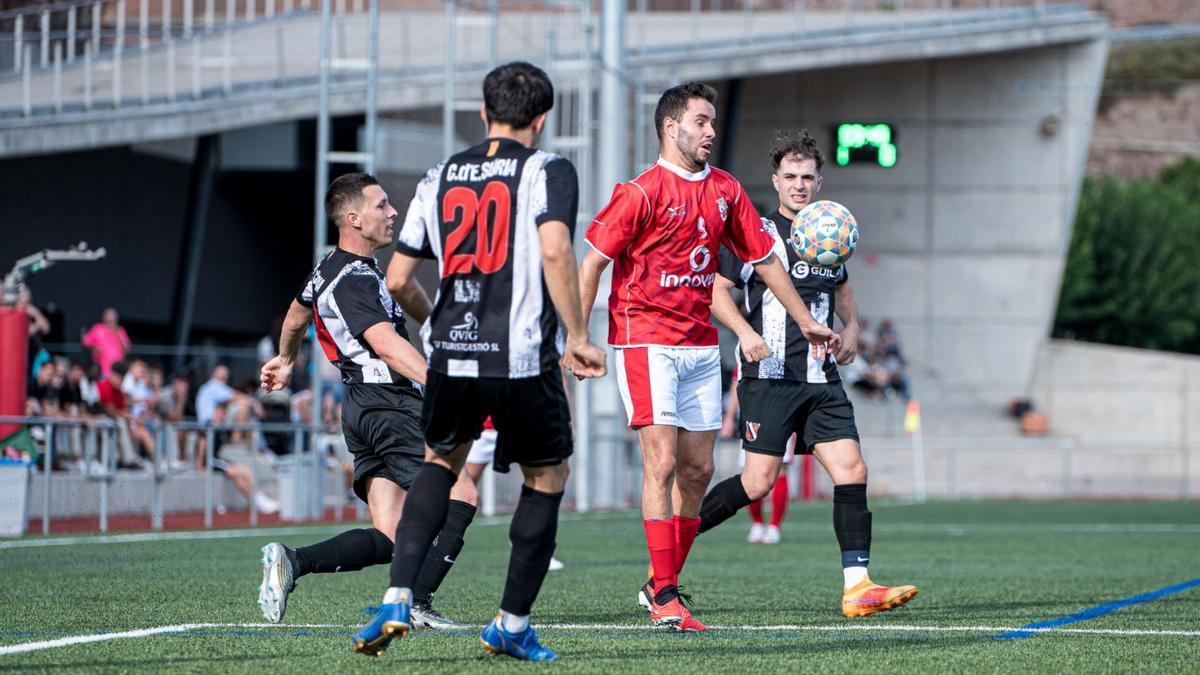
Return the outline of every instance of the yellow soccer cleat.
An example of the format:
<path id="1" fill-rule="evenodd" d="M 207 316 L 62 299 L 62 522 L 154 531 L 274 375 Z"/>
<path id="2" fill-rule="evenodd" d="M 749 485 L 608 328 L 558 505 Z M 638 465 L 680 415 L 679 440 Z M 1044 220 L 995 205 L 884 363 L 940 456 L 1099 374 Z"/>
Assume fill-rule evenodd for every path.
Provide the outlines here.
<path id="1" fill-rule="evenodd" d="M 841 608 L 844 616 L 850 618 L 867 616 L 880 612 L 887 611 L 906 604 L 918 595 L 918 589 L 911 585 L 903 585 L 892 587 L 881 586 L 873 583 L 869 578 L 864 578 L 860 583 L 844 591 Z"/>

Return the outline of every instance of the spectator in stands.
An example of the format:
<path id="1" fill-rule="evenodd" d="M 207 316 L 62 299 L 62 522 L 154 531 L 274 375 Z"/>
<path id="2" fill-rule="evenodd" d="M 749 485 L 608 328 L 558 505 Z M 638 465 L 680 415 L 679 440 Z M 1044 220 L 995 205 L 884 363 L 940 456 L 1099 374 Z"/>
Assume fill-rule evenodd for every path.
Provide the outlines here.
<path id="1" fill-rule="evenodd" d="M 259 512 L 267 514 L 272 514 L 278 512 L 280 506 L 278 501 L 270 497 L 260 490 L 252 494 L 253 484 L 253 473 L 250 467 L 221 458 L 220 454 L 223 444 L 218 434 L 215 444 L 213 470 L 222 473 L 232 481 L 236 489 L 248 500 L 253 499 Z M 222 402 L 214 405 L 213 414 L 209 421 L 212 425 L 219 425 L 227 423 L 228 402 Z M 198 456 L 199 467 L 204 468 L 206 453 L 200 452 Z M 253 450 L 251 456 L 251 461 L 255 461 Z"/>
<path id="2" fill-rule="evenodd" d="M 51 361 L 51 356 L 44 346 L 43 340 L 45 336 L 51 330 L 51 325 L 42 312 L 33 304 L 31 291 L 23 285 L 19 291 L 16 308 L 25 311 L 28 317 L 28 337 L 27 355 L 30 368 L 30 379 L 36 378 L 43 364 Z"/>
<path id="3" fill-rule="evenodd" d="M 901 358 L 899 335 L 892 320 L 888 319 L 884 319 L 881 323 L 878 332 L 878 346 L 883 349 L 884 353 Z"/>
<path id="4" fill-rule="evenodd" d="M 870 355 L 874 350 L 877 341 L 875 333 L 871 329 L 871 325 L 869 320 L 865 318 L 860 318 L 860 330 L 858 344 L 857 354 L 862 355 Z"/>
<path id="5" fill-rule="evenodd" d="M 139 449 L 148 457 L 152 457 L 155 450 L 154 438 L 143 424 L 133 424 L 122 388 L 123 381 L 128 371 L 128 366 L 122 361 L 111 363 L 111 375 L 99 383 L 98 388 L 100 405 L 105 415 L 115 420 L 120 424 L 127 426 L 135 454 Z M 139 468 L 143 466 L 140 458 L 123 457 L 118 468 Z"/>
<path id="6" fill-rule="evenodd" d="M 209 424 L 213 419 L 218 405 L 227 403 L 233 396 L 235 391 L 228 383 L 230 375 L 228 367 L 224 365 L 217 365 L 211 372 L 208 380 L 198 389 L 195 402 L 197 420 L 202 424 Z"/>
<path id="7" fill-rule="evenodd" d="M 119 323 L 119 317 L 117 311 L 112 308 L 105 308 L 102 313 L 101 321 L 90 328 L 84 335 L 82 339 L 83 346 L 91 350 L 93 362 L 100 366 L 101 374 L 106 377 L 111 373 L 112 364 L 124 360 L 131 346 L 131 341 L 126 331 Z"/>
<path id="8" fill-rule="evenodd" d="M 159 387 L 156 410 L 159 417 L 170 422 L 181 422 L 195 414 L 194 406 L 190 406 L 190 384 L 186 374 L 177 373 L 168 387 Z M 161 381 L 162 371 L 157 370 L 158 377 Z"/>
<path id="9" fill-rule="evenodd" d="M 228 402 L 227 419 L 231 424 L 240 425 L 249 425 L 263 417 L 263 409 L 261 403 L 254 397 L 258 387 L 258 382 L 251 377 L 240 379 Z M 249 443 L 254 435 L 250 431 L 242 429 L 232 431 L 231 438 L 232 442 Z"/>
<path id="10" fill-rule="evenodd" d="M 128 372 L 122 382 L 122 390 L 132 418 L 145 421 L 148 415 L 152 415 L 151 407 L 154 402 L 154 392 L 149 379 L 149 373 L 146 363 L 140 359 L 135 359 L 129 363 Z"/>
<path id="11" fill-rule="evenodd" d="M 60 412 L 61 389 L 64 381 L 56 376 L 55 364 L 48 361 L 42 363 L 38 370 L 37 374 L 30 392 L 30 396 L 37 401 L 37 407 L 41 416 L 48 417 L 57 417 Z"/>
<path id="12" fill-rule="evenodd" d="M 88 402 L 85 398 L 84 385 L 86 377 L 85 371 L 82 365 L 72 362 L 67 368 L 67 373 L 60 394 L 60 402 L 65 413 L 70 416 L 75 417 L 85 415 L 89 412 Z"/>

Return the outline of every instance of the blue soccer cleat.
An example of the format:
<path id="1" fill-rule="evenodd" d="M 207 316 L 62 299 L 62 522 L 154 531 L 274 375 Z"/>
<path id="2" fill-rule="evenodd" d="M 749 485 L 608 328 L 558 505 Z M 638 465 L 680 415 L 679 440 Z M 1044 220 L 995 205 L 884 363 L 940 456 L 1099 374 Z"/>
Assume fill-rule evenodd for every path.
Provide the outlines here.
<path id="1" fill-rule="evenodd" d="M 372 656 L 379 656 L 384 652 L 392 639 L 405 637 L 411 629 L 410 615 L 411 603 L 407 601 L 381 605 L 373 620 L 356 632 L 352 638 L 352 649 L 357 652 Z"/>
<path id="2" fill-rule="evenodd" d="M 512 634 L 504 630 L 501 623 L 500 615 L 487 625 L 481 634 L 481 641 L 486 651 L 491 655 L 506 654 L 521 660 L 536 661 L 553 661 L 557 659 L 557 654 L 552 650 L 540 644 L 532 626 L 517 634 Z"/>

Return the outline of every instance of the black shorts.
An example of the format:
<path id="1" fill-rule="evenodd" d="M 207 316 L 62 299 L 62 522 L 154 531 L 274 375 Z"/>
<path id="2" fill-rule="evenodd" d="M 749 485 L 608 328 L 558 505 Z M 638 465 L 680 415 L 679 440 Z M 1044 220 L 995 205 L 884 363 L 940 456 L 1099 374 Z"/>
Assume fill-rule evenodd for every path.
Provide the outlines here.
<path id="1" fill-rule="evenodd" d="M 830 383 L 806 383 L 784 380 L 746 378 L 739 382 L 737 391 L 741 414 L 741 429 L 744 451 L 781 456 L 786 454 L 787 442 L 792 433 L 798 434 L 796 454 L 810 454 L 817 443 L 843 439 L 859 440 L 853 408 L 840 382 Z"/>
<path id="2" fill-rule="evenodd" d="M 499 437 L 492 465 L 497 472 L 507 472 L 511 463 L 529 467 L 558 465 L 573 453 L 573 443 L 569 409 L 559 370 L 547 372 L 535 377 L 518 379 L 453 377 L 429 370 L 422 415 L 425 442 L 439 455 L 450 454 L 458 445 L 471 443 L 480 437 L 485 419 L 490 415 Z"/>
<path id="3" fill-rule="evenodd" d="M 367 478 L 377 476 L 389 479 L 407 491 L 424 461 L 424 444 L 419 422 L 422 402 L 419 394 L 411 388 L 384 384 L 353 384 L 346 387 L 342 413 L 342 428 L 347 446 L 354 459 L 353 489 L 360 500 L 367 501 Z"/>

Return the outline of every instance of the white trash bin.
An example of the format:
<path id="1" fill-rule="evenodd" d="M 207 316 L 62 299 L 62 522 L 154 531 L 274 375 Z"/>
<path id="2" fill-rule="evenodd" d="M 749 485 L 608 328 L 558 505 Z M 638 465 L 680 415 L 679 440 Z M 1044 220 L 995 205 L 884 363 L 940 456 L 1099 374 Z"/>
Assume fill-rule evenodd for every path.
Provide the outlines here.
<path id="1" fill-rule="evenodd" d="M 0 536 L 20 536 L 25 534 L 28 517 L 29 495 L 31 472 L 31 463 L 0 458 Z"/>

